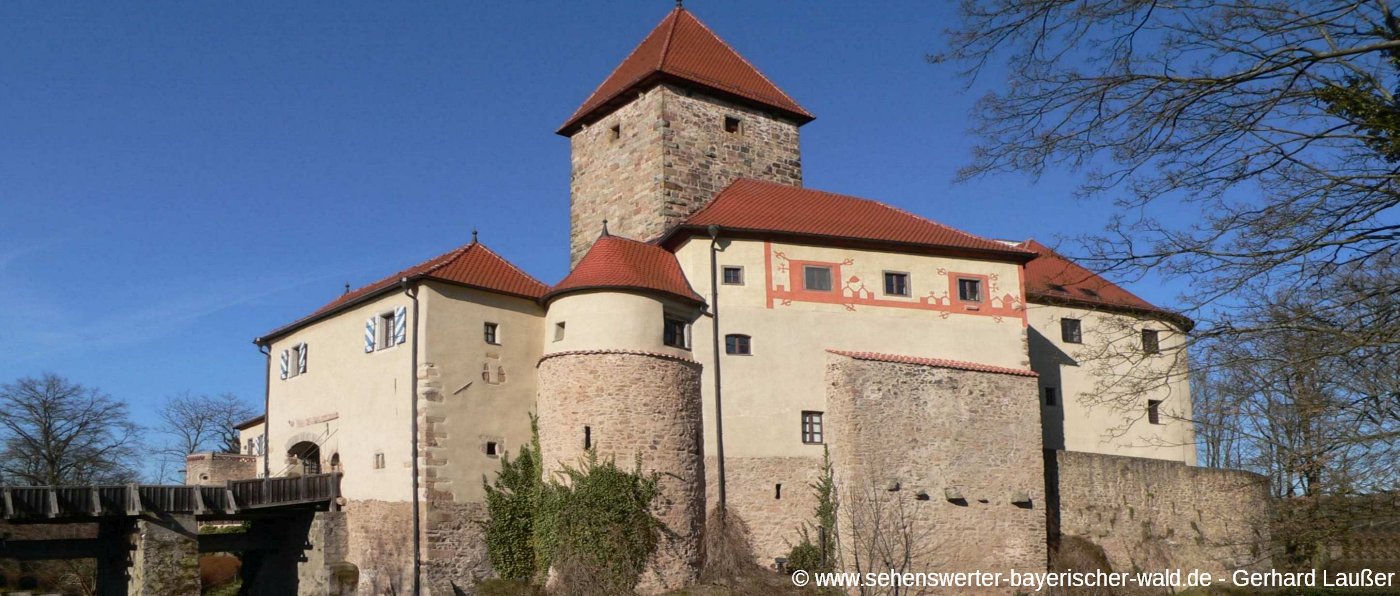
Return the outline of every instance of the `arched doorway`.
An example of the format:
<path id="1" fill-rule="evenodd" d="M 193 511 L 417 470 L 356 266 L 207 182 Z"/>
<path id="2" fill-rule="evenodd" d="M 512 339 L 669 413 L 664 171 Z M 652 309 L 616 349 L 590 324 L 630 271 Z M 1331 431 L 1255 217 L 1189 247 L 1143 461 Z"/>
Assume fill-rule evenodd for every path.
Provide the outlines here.
<path id="1" fill-rule="evenodd" d="M 289 462 L 291 466 L 291 472 L 306 475 L 321 474 L 320 448 L 315 442 L 305 441 L 295 444 L 288 450 Z"/>

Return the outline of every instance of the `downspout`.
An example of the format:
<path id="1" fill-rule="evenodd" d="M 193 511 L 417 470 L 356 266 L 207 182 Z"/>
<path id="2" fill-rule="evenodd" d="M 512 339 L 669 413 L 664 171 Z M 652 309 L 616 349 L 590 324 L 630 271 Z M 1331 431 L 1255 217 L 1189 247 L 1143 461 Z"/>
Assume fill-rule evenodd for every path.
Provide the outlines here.
<path id="1" fill-rule="evenodd" d="M 710 225 L 707 230 L 711 238 L 710 252 L 711 304 L 712 333 L 715 411 L 716 445 L 718 489 L 718 510 L 722 520 L 726 513 L 726 484 L 722 413 L 721 384 L 721 361 L 719 315 L 717 254 L 717 245 L 720 229 L 719 225 Z"/>
<path id="2" fill-rule="evenodd" d="M 265 357 L 264 417 L 263 432 L 263 478 L 268 478 L 270 474 L 269 440 L 270 420 L 270 384 L 271 366 L 270 345 L 264 344 L 261 337 L 254 340 L 254 342 Z"/>
<path id="3" fill-rule="evenodd" d="M 418 383 L 419 339 L 421 335 L 419 328 L 419 303 L 416 287 L 410 287 L 409 279 L 405 277 L 400 280 L 400 286 L 403 291 L 413 302 L 412 316 L 411 367 L 410 383 L 411 387 L 411 446 L 412 466 L 411 471 L 412 493 L 413 569 L 412 594 L 418 596 L 421 592 L 421 521 L 419 491 L 420 478 L 419 467 Z"/>

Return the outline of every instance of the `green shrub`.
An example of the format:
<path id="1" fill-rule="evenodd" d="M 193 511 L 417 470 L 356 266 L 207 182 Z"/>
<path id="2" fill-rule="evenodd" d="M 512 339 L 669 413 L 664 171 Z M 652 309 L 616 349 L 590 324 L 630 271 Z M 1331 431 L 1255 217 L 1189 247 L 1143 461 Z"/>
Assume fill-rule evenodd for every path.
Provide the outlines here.
<path id="1" fill-rule="evenodd" d="M 822 570 L 822 553 L 820 548 L 804 536 L 804 540 L 792 547 L 787 555 L 787 570 L 792 571 L 801 570 L 812 572 Z"/>
<path id="2" fill-rule="evenodd" d="M 536 512 L 542 489 L 537 421 L 532 415 L 531 421 L 534 438 L 529 446 L 524 447 L 513 461 L 508 454 L 502 456 L 501 467 L 494 482 L 485 484 L 488 519 L 482 525 L 491 565 L 501 577 L 509 580 L 528 581 L 534 577 L 536 570 L 535 554 Z"/>

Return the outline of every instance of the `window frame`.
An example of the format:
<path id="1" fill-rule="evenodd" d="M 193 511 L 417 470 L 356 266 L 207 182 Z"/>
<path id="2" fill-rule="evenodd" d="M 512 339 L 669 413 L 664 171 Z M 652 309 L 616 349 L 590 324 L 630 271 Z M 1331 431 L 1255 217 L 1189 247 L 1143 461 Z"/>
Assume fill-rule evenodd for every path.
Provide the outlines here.
<path id="1" fill-rule="evenodd" d="M 395 341 L 394 330 L 397 320 L 395 309 L 386 312 L 382 312 L 377 315 L 376 324 L 375 353 L 393 348 L 398 345 Z"/>
<path id="2" fill-rule="evenodd" d="M 557 321 L 554 326 L 554 333 L 552 342 L 559 342 L 564 340 L 566 331 L 566 321 Z"/>
<path id="3" fill-rule="evenodd" d="M 1155 329 L 1143 329 L 1140 334 L 1142 351 L 1146 355 L 1153 355 L 1161 353 L 1160 336 L 1160 331 Z"/>
<path id="4" fill-rule="evenodd" d="M 824 412 L 820 411 L 811 411 L 805 410 L 800 413 L 802 444 L 815 445 L 819 445 L 824 444 Z"/>
<path id="5" fill-rule="evenodd" d="M 884 295 L 891 296 L 912 297 L 912 289 L 911 276 L 909 272 L 903 271 L 887 270 L 883 272 L 883 285 Z M 890 282 L 892 278 L 902 278 L 903 289 L 902 293 L 890 291 Z"/>
<path id="6" fill-rule="evenodd" d="M 959 302 L 963 303 L 982 304 L 985 300 L 984 280 L 978 277 L 960 276 L 956 276 L 956 290 Z M 964 282 L 971 282 L 976 289 L 976 296 L 972 298 L 965 297 L 963 293 L 963 286 Z"/>
<path id="7" fill-rule="evenodd" d="M 752 338 L 748 334 L 725 334 L 725 355 L 746 356 L 752 356 Z M 731 351 L 731 337 L 735 340 L 734 346 L 734 351 Z M 737 351 L 739 347 L 739 343 L 742 338 L 742 343 L 743 351 Z"/>
<path id="8" fill-rule="evenodd" d="M 498 323 L 486 321 L 483 325 L 483 338 L 486 344 L 499 346 L 501 345 L 500 336 L 500 327 Z"/>
<path id="9" fill-rule="evenodd" d="M 732 115 L 724 115 L 722 122 L 722 130 L 727 133 L 732 134 L 741 134 L 743 130 L 743 119 Z"/>
<path id="10" fill-rule="evenodd" d="M 1071 344 L 1083 344 L 1082 319 L 1063 317 L 1060 319 L 1061 331 L 1061 342 Z M 1074 332 L 1072 338 L 1069 332 L 1071 321 Z"/>
<path id="11" fill-rule="evenodd" d="M 721 276 L 720 274 L 721 285 L 740 286 L 746 285 L 745 283 L 744 266 L 725 265 L 721 267 Z M 738 280 L 734 282 L 728 281 L 728 274 L 731 272 L 737 272 Z"/>
<path id="12" fill-rule="evenodd" d="M 663 315 L 663 345 L 670 347 L 687 350 L 691 350 L 690 331 L 690 325 L 685 319 L 669 315 Z M 668 337 L 675 337 L 679 343 L 673 343 L 668 341 Z M 673 333 L 674 326 L 679 326 L 678 333 Z"/>
<path id="13" fill-rule="evenodd" d="M 288 358 L 288 363 L 287 372 L 285 380 L 289 381 L 303 374 L 300 366 L 301 354 L 305 347 L 305 343 L 297 343 L 288 348 L 287 352 Z"/>
<path id="14" fill-rule="evenodd" d="M 811 292 L 821 292 L 826 293 L 833 292 L 835 288 L 834 279 L 834 272 L 832 267 L 828 265 L 817 265 L 803 264 L 803 290 Z M 826 271 L 826 283 L 827 287 L 824 289 L 814 288 L 810 286 L 809 272 L 816 270 Z"/>
<path id="15" fill-rule="evenodd" d="M 1153 400 L 1149 399 L 1147 403 L 1147 413 L 1148 423 L 1154 425 L 1164 425 L 1164 422 L 1162 422 L 1161 407 L 1163 400 Z"/>

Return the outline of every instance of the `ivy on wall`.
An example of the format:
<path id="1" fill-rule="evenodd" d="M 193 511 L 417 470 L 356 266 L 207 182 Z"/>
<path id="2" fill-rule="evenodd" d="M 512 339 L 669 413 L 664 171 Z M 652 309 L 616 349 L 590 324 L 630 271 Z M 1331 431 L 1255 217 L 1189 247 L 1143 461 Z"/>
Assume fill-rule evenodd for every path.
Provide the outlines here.
<path id="1" fill-rule="evenodd" d="M 639 453 L 631 471 L 618 467 L 612 459 L 600 460 L 592 449 L 578 467 L 566 466 L 548 480 L 544 479 L 537 421 L 532 415 L 533 440 L 514 460 L 505 455 L 495 481 L 485 482 L 488 519 L 482 523 L 491 564 L 502 578 L 516 581 L 542 583 L 553 567 L 556 580 L 567 593 L 569 584 L 583 582 L 606 593 L 631 592 L 659 542 L 665 527 L 651 512 L 651 503 L 659 494 L 659 473 L 643 473 Z"/>

